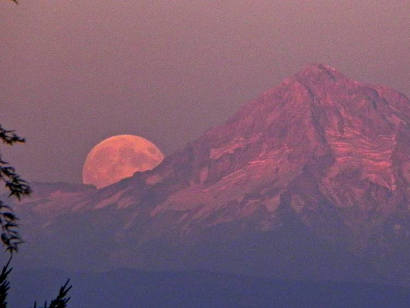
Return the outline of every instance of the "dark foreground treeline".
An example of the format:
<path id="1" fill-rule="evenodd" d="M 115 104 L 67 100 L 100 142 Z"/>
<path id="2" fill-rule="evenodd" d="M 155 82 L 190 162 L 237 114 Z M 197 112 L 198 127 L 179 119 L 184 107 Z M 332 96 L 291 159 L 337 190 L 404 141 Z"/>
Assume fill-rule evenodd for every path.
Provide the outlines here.
<path id="1" fill-rule="evenodd" d="M 10 294 L 10 307 L 30 307 L 33 297 L 50 298 L 55 292 L 55 286 L 66 277 L 72 277 L 73 288 L 70 292 L 71 298 L 70 307 L 103 308 L 162 307 L 373 307 L 410 307 L 410 290 L 405 288 L 372 284 L 344 282 L 317 282 L 274 280 L 227 274 L 221 274 L 205 272 L 144 272 L 123 269 L 104 273 L 68 273 L 48 270 L 40 271 L 16 271 L 13 275 L 13 284 Z"/>

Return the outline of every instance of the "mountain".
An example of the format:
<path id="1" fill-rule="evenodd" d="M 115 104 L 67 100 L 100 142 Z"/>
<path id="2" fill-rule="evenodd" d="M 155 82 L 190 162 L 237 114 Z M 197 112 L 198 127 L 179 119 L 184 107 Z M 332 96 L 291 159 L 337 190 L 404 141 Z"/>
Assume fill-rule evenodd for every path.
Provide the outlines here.
<path id="1" fill-rule="evenodd" d="M 154 170 L 136 174 L 132 177 L 99 190 L 89 186 L 60 184 L 34 184 L 34 196 L 17 205 L 27 243 L 18 257 L 25 266 L 47 266 L 67 268 L 105 269 L 126 266 L 140 269 L 171 270 L 209 270 L 292 279 L 376 281 L 410 286 L 410 105 L 410 100 L 403 95 L 387 87 L 367 85 L 349 79 L 330 66 L 311 65 L 243 107 L 223 125 L 210 130 L 181 150 L 168 157 Z"/>

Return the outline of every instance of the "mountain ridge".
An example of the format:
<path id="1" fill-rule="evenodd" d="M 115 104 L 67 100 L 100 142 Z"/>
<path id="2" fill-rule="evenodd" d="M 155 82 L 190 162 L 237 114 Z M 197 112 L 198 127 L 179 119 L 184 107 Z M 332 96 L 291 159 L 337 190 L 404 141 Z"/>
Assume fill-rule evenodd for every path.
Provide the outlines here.
<path id="1" fill-rule="evenodd" d="M 52 193 L 18 206 L 34 246 L 45 233 L 55 245 L 61 235 L 67 247 L 80 247 L 63 230 L 69 230 L 82 237 L 80 243 L 92 245 L 96 259 L 100 250 L 107 262 L 136 266 L 183 268 L 188 264 L 193 268 L 244 270 L 247 260 L 253 265 L 248 269 L 259 273 L 268 272 L 283 277 L 301 278 L 313 275 L 324 278 L 344 277 L 343 266 L 349 269 L 345 271 L 358 279 L 380 280 L 379 275 L 410 285 L 410 276 L 405 269 L 410 265 L 410 221 L 410 102 L 404 95 L 383 86 L 371 86 L 349 79 L 329 66 L 317 64 L 309 66 L 243 107 L 224 124 L 209 130 L 181 150 L 169 156 L 154 170 L 141 173 L 100 190 L 86 189 L 80 192 Z M 193 261 L 191 255 L 206 256 L 209 260 Z M 313 263 L 310 269 L 303 268 L 307 257 Z M 50 211 L 47 202 L 52 207 L 59 203 L 59 210 Z M 236 254 L 225 251 L 228 246 Z M 296 261 L 288 260 L 293 254 Z M 269 254 L 278 258 L 268 259 Z"/>

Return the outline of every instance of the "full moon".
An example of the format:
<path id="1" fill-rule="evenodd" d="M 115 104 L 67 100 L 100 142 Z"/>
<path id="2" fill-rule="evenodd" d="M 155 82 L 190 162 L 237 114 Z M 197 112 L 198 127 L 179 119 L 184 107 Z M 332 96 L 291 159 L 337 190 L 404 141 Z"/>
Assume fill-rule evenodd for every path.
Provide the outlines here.
<path id="1" fill-rule="evenodd" d="M 162 153 L 153 143 L 142 137 L 131 135 L 118 135 L 106 139 L 94 146 L 87 156 L 83 168 L 82 175 L 84 184 L 90 184 L 94 185 L 98 188 L 104 187 L 119 181 L 125 178 L 130 177 L 137 171 L 142 171 L 151 170 L 161 163 L 164 157 Z"/>

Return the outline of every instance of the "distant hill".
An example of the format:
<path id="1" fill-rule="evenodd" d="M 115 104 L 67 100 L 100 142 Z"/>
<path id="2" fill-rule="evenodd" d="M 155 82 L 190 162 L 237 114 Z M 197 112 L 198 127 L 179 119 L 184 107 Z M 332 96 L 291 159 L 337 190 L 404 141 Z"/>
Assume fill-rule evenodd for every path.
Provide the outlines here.
<path id="1" fill-rule="evenodd" d="M 285 281 L 226 274 L 205 272 L 144 272 L 127 269 L 121 269 L 103 273 L 87 273 L 77 274 L 54 271 L 33 271 L 17 272 L 13 274 L 12 291 L 10 297 L 10 307 L 31 307 L 33 298 L 41 299 L 50 298 L 57 293 L 58 285 L 68 277 L 72 277 L 73 288 L 71 294 L 70 307 L 81 308 L 90 308 L 183 307 L 222 307 L 290 307 L 349 307 L 372 308 L 383 307 L 408 308 L 410 303 L 410 289 L 381 285 L 357 283 L 339 282 Z"/>

